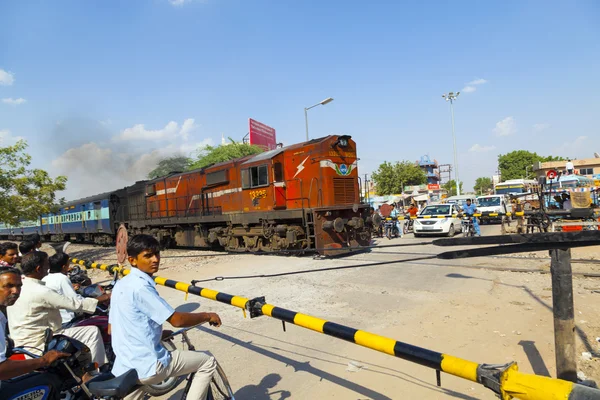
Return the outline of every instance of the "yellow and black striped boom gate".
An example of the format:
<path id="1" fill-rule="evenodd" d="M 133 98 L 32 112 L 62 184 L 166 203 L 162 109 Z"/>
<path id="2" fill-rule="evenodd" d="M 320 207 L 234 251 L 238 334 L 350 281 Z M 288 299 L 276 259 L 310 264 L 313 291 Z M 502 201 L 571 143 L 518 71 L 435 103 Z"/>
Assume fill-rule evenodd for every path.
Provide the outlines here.
<path id="1" fill-rule="evenodd" d="M 481 364 L 416 346 L 389 338 L 275 306 L 265 302 L 264 297 L 250 299 L 196 286 L 192 283 L 181 282 L 161 277 L 152 277 L 157 284 L 237 307 L 250 313 L 251 318 L 264 315 L 289 323 L 394 356 L 436 370 L 437 384 L 441 386 L 440 371 L 471 381 L 479 383 L 495 392 L 504 400 L 515 398 L 526 400 L 600 400 L 600 390 L 558 379 L 521 373 L 515 362 L 501 365 Z M 100 269 L 112 273 L 128 274 L 129 270 L 117 265 L 103 264 L 72 258 L 73 263 L 89 268 Z"/>

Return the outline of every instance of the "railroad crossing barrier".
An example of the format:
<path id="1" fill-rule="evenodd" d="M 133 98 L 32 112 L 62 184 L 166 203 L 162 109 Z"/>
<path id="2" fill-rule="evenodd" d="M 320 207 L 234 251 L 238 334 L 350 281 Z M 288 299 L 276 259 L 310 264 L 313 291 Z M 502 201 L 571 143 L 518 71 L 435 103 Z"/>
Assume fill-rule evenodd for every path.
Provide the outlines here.
<path id="1" fill-rule="evenodd" d="M 250 299 L 196 286 L 192 283 L 181 282 L 161 277 L 154 277 L 155 283 L 168 287 L 191 294 L 237 307 L 250 313 L 250 317 L 267 316 L 283 321 L 284 330 L 286 322 L 394 356 L 436 370 L 437 385 L 441 386 L 441 372 L 479 383 L 492 390 L 504 400 L 515 398 L 526 400 L 600 400 L 600 390 L 563 380 L 523 373 L 519 371 L 516 362 L 501 365 L 481 364 L 416 346 L 389 338 L 275 306 L 265 302 L 265 297 Z M 73 258 L 71 262 L 85 267 L 103 270 L 112 273 L 128 274 L 129 270 L 117 265 L 102 264 Z"/>
<path id="2" fill-rule="evenodd" d="M 493 213 L 487 212 L 481 213 L 477 213 L 471 215 L 477 217 L 488 217 L 509 216 L 507 217 L 516 216 L 523 216 L 528 214 L 524 211 L 519 212 Z M 433 219 L 437 218 L 441 219 L 450 217 L 455 218 L 460 214 L 453 214 L 451 215 L 431 215 L 409 216 L 411 217 L 405 216 L 400 216 L 396 217 L 397 220 L 422 219 Z M 386 219 L 395 219 L 390 217 L 383 217 Z"/>

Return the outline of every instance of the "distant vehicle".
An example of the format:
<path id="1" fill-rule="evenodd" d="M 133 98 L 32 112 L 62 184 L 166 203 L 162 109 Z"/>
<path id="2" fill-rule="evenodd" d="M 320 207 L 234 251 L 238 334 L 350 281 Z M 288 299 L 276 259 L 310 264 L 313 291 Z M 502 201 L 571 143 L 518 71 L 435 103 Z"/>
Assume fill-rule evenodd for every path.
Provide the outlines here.
<path id="1" fill-rule="evenodd" d="M 456 196 L 452 196 L 446 199 L 446 203 L 453 204 L 457 204 L 459 207 L 459 209 L 463 209 L 461 208 L 466 204 L 466 200 L 469 199 L 473 202 L 471 203 L 476 203 L 476 195 L 458 195 Z"/>
<path id="2" fill-rule="evenodd" d="M 556 188 L 561 188 L 570 189 L 594 186 L 594 179 L 585 176 L 579 175 L 563 175 L 556 179 L 551 179 L 547 180 L 547 184 L 552 184 Z"/>
<path id="3" fill-rule="evenodd" d="M 502 195 L 489 195 L 485 196 L 481 196 L 477 197 L 477 209 L 482 213 L 500 213 L 504 214 L 508 212 L 512 212 L 512 205 L 506 196 Z M 480 217 L 480 221 L 502 221 L 503 215 L 497 216 L 484 216 Z"/>
<path id="4" fill-rule="evenodd" d="M 431 205 L 427 206 L 417 215 L 417 219 L 414 220 L 413 231 L 416 238 L 424 235 L 439 234 L 451 237 L 456 233 L 462 231 L 461 220 L 457 215 L 461 209 L 459 205 L 453 203 L 451 204 L 447 204 Z"/>
<path id="5" fill-rule="evenodd" d="M 500 195 L 520 194 L 524 193 L 533 192 L 537 192 L 539 185 L 536 180 L 514 179 L 499 183 L 495 187 L 495 194 Z"/>

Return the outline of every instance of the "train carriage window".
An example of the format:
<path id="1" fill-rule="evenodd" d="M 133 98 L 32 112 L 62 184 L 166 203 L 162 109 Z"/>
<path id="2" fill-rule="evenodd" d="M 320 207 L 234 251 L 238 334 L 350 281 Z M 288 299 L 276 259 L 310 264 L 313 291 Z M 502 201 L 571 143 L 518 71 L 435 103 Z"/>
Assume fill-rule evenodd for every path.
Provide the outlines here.
<path id="1" fill-rule="evenodd" d="M 282 182 L 283 180 L 283 167 L 281 163 L 279 162 L 275 162 L 273 165 L 274 182 Z"/>
<path id="2" fill-rule="evenodd" d="M 88 211 L 87 214 L 87 218 L 90 219 L 91 219 L 91 211 Z"/>
<path id="3" fill-rule="evenodd" d="M 263 186 L 267 186 L 269 182 L 268 175 L 268 169 L 267 165 L 260 165 L 262 166 L 251 167 L 245 170 L 242 170 L 242 187 L 243 189 L 259 187 Z"/>
<path id="4" fill-rule="evenodd" d="M 243 189 L 247 189 L 250 188 L 250 174 L 248 169 L 244 169 L 240 171 L 242 172 L 241 173 L 242 187 Z"/>

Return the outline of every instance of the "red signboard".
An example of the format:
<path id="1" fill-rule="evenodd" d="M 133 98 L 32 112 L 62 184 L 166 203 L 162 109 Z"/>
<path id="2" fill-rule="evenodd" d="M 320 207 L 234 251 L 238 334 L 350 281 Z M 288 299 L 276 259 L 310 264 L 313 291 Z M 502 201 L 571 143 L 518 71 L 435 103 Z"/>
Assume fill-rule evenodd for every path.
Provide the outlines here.
<path id="1" fill-rule="evenodd" d="M 438 190 L 440 189 L 440 185 L 438 184 L 429 184 L 427 186 L 429 191 L 430 190 Z"/>
<path id="2" fill-rule="evenodd" d="M 250 118 L 249 121 L 249 138 L 250 144 L 260 146 L 267 150 L 271 150 L 276 148 L 276 133 L 275 129 Z"/>

